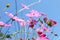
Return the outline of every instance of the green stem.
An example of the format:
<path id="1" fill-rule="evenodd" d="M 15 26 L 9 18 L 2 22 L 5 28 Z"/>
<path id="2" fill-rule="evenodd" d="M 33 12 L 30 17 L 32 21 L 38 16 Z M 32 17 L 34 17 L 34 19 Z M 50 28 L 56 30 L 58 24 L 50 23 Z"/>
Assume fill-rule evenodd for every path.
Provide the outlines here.
<path id="1" fill-rule="evenodd" d="M 5 39 L 6 38 L 6 34 L 7 34 L 10 28 L 11 27 L 9 27 L 6 32 L 3 38 Z M 12 23 L 14 21 L 11 21 L 11 25 Z"/>

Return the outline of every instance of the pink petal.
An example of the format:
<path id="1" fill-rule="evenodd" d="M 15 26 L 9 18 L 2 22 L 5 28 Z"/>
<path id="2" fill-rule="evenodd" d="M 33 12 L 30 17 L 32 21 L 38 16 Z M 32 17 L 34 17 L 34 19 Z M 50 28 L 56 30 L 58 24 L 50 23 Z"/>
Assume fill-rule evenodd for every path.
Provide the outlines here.
<path id="1" fill-rule="evenodd" d="M 35 40 L 51 40 L 49 38 L 43 37 L 39 37 Z"/>
<path id="2" fill-rule="evenodd" d="M 43 32 L 43 30 L 39 28 L 36 29 L 37 33 L 38 31 Z"/>
<path id="3" fill-rule="evenodd" d="M 1 21 L 0 22 L 0 26 L 4 26 L 5 23 Z"/>
<path id="4" fill-rule="evenodd" d="M 44 12 L 40 12 L 41 15 L 45 17 L 47 16 Z"/>
<path id="5" fill-rule="evenodd" d="M 24 22 L 20 22 L 18 23 L 22 26 L 25 26 L 27 24 Z"/>
<path id="6" fill-rule="evenodd" d="M 21 4 L 23 8 L 28 9 L 29 9 L 25 4 Z"/>
<path id="7" fill-rule="evenodd" d="M 12 18 L 13 16 L 13 14 L 8 12 L 5 12 L 6 14 Z"/>
<path id="8" fill-rule="evenodd" d="M 48 32 L 50 32 L 50 31 L 47 27 L 42 24 L 41 23 L 41 27 L 44 29 Z"/>
<path id="9" fill-rule="evenodd" d="M 42 15 L 37 11 L 35 10 L 31 10 L 29 14 L 26 14 L 26 16 L 31 17 L 40 17 Z"/>
<path id="10" fill-rule="evenodd" d="M 30 17 L 34 17 L 33 16 L 32 14 L 26 14 L 26 16 Z"/>
<path id="11" fill-rule="evenodd" d="M 16 20 L 17 22 L 21 22 L 25 20 L 17 18 Z"/>
<path id="12" fill-rule="evenodd" d="M 11 24 L 5 24 L 5 26 L 11 26 Z"/>

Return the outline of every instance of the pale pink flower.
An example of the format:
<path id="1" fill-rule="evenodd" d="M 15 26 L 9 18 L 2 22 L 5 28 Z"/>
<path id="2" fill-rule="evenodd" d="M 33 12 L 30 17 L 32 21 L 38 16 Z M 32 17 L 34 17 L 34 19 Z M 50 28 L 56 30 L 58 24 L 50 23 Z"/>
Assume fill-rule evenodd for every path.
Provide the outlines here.
<path id="1" fill-rule="evenodd" d="M 18 17 L 13 15 L 12 13 L 6 12 L 5 13 L 13 19 L 11 20 L 17 20 L 18 18 Z"/>
<path id="2" fill-rule="evenodd" d="M 26 25 L 26 21 L 22 19 L 18 19 L 20 18 L 16 19 L 17 23 L 18 21 L 21 26 L 25 26 Z"/>
<path id="3" fill-rule="evenodd" d="M 26 22 L 22 19 L 20 19 L 16 16 L 15 16 L 12 14 L 8 12 L 5 12 L 6 14 L 12 18 L 12 20 L 14 20 L 18 22 L 20 22 L 18 23 L 22 26 L 26 25 Z"/>
<path id="4" fill-rule="evenodd" d="M 42 28 L 43 29 L 47 31 L 48 32 L 50 32 L 50 28 L 49 30 L 44 24 L 40 24 L 40 25 Z"/>
<path id="5" fill-rule="evenodd" d="M 24 21 L 22 21 L 18 23 L 22 26 L 25 26 L 26 24 L 26 22 Z"/>
<path id="6" fill-rule="evenodd" d="M 40 12 L 41 16 L 46 17 L 47 16 L 44 12 Z"/>
<path id="7" fill-rule="evenodd" d="M 0 21 L 0 26 L 11 26 L 11 24 L 5 24 L 4 22 Z"/>
<path id="8" fill-rule="evenodd" d="M 29 9 L 28 6 L 24 5 L 26 4 L 21 4 L 23 8 L 28 9 Z"/>
<path id="9" fill-rule="evenodd" d="M 39 37 L 35 40 L 51 40 L 49 38 L 45 37 Z"/>
<path id="10" fill-rule="evenodd" d="M 17 18 L 16 20 L 17 22 L 21 22 L 25 20 Z"/>
<path id="11" fill-rule="evenodd" d="M 37 11 L 35 10 L 31 10 L 29 14 L 26 14 L 26 16 L 31 17 L 40 17 L 42 15 Z"/>
<path id="12" fill-rule="evenodd" d="M 37 27 L 36 32 L 43 32 L 43 29 L 38 28 Z"/>
<path id="13" fill-rule="evenodd" d="M 6 12 L 5 13 L 12 18 L 13 17 L 15 16 L 11 13 L 7 12 Z"/>

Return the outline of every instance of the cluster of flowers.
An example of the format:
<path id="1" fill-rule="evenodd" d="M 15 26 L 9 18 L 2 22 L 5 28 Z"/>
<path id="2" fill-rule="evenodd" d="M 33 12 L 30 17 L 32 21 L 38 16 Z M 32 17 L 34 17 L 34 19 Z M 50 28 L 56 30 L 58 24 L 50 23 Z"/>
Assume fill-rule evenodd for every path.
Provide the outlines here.
<path id="1" fill-rule="evenodd" d="M 51 40 L 45 36 L 47 35 L 45 33 L 44 35 L 44 30 L 48 32 L 50 32 L 50 28 L 49 30 L 48 27 L 46 27 L 43 23 L 43 22 L 40 21 L 42 20 L 34 20 L 33 18 L 37 17 L 38 18 L 41 16 L 45 17 L 43 19 L 46 24 L 51 27 L 55 25 L 57 23 L 53 20 L 49 20 L 46 16 L 46 14 L 42 13 L 39 12 L 35 10 L 31 10 L 29 14 L 27 14 L 25 15 L 29 17 L 29 20 L 25 21 L 24 19 L 21 19 L 16 16 L 15 17 L 12 13 L 6 12 L 5 12 L 7 15 L 11 17 L 11 19 L 19 23 L 21 25 L 19 26 L 24 26 L 28 24 L 30 28 L 34 29 L 33 28 L 35 24 L 36 25 L 39 21 L 42 23 L 38 24 L 40 25 L 41 28 L 42 26 L 42 29 L 36 28 L 35 31 L 37 32 L 38 36 L 38 38 L 34 39 L 33 37 L 33 40 Z M 2 22 L 0 22 L 0 26 L 11 26 L 13 24 L 6 24 Z"/>
<path id="2" fill-rule="evenodd" d="M 51 27 L 55 25 L 56 23 L 57 25 L 56 21 L 52 20 L 53 19 L 49 19 L 45 16 L 47 15 L 42 12 L 39 12 L 35 10 L 32 10 L 27 14 L 25 16 L 29 17 L 29 20 L 25 21 L 24 19 L 20 19 L 19 17 L 15 16 L 11 13 L 9 12 L 5 12 L 12 20 L 18 22 L 20 26 L 23 26 L 28 25 L 30 26 L 28 27 L 33 29 L 35 25 L 39 22 L 40 22 L 39 27 L 40 28 L 36 28 L 35 31 L 37 32 L 38 36 L 37 38 L 32 38 L 32 40 L 50 40 L 47 36 L 46 38 L 46 33 L 45 35 L 44 31 L 50 32 L 50 29 L 43 24 L 45 23 L 49 26 Z M 2 22 L 1 20 L 0 23 L 0 27 L 7 26 L 12 26 L 12 24 Z M 23 8 L 28 9 L 29 9 L 26 5 L 22 4 Z M 42 15 L 43 17 L 43 21 L 39 19 Z M 38 18 L 38 20 L 32 19 L 34 18 Z M 22 39 L 23 38 L 19 39 L 22 40 Z M 9 37 L 9 36 L 8 35 L 8 37 Z"/>

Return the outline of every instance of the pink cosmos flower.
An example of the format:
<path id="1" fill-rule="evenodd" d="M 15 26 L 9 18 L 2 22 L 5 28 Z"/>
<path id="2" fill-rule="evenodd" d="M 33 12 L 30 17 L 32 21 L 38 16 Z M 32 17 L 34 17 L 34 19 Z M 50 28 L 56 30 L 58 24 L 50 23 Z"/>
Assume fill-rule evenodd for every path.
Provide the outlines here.
<path id="1" fill-rule="evenodd" d="M 36 27 L 36 32 L 43 32 L 43 29 L 37 28 Z"/>
<path id="2" fill-rule="evenodd" d="M 48 25 L 49 26 L 53 26 L 57 24 L 57 22 L 53 20 L 50 19 L 50 20 L 46 17 L 45 16 L 44 20 Z"/>
<path id="3" fill-rule="evenodd" d="M 47 16 L 44 12 L 40 12 L 41 16 L 47 17 L 45 16 Z"/>
<path id="4" fill-rule="evenodd" d="M 19 18 L 18 17 L 13 15 L 12 13 L 6 12 L 5 13 L 13 19 L 11 20 L 15 20 Z"/>
<path id="5" fill-rule="evenodd" d="M 1 27 L 4 26 L 11 26 L 11 24 L 5 24 L 4 22 L 0 21 L 0 25 Z"/>
<path id="6" fill-rule="evenodd" d="M 17 18 L 15 21 L 20 22 L 18 23 L 22 26 L 25 26 L 27 24 L 25 20 Z"/>
<path id="7" fill-rule="evenodd" d="M 42 28 L 43 29 L 47 31 L 47 32 L 51 32 L 50 31 L 44 24 L 40 24 L 40 25 Z"/>
<path id="8" fill-rule="evenodd" d="M 47 17 L 43 17 L 45 18 L 43 19 L 46 24 L 48 22 L 48 18 Z"/>
<path id="9" fill-rule="evenodd" d="M 18 23 L 22 26 L 25 26 L 26 24 L 26 22 L 24 21 L 22 21 Z"/>
<path id="10" fill-rule="evenodd" d="M 38 22 L 36 20 L 31 20 L 29 26 L 31 28 L 35 27 L 33 26 Z"/>
<path id="11" fill-rule="evenodd" d="M 31 17 L 40 17 L 42 15 L 37 11 L 35 10 L 31 10 L 29 14 L 26 14 L 26 16 Z"/>
<path id="12" fill-rule="evenodd" d="M 57 22 L 53 20 L 50 20 L 51 24 L 52 27 L 54 25 L 57 24 Z"/>
<path id="13" fill-rule="evenodd" d="M 23 8 L 28 9 L 29 9 L 25 4 L 21 4 Z"/>
<path id="14" fill-rule="evenodd" d="M 45 34 L 44 34 L 42 29 L 37 28 L 36 31 L 37 32 L 39 37 L 45 37 L 47 35 Z"/>
<path id="15" fill-rule="evenodd" d="M 51 40 L 49 38 L 45 37 L 39 37 L 35 40 Z"/>
<path id="16" fill-rule="evenodd" d="M 42 33 L 42 34 L 38 36 L 40 37 L 46 37 L 46 34 Z"/>
<path id="17" fill-rule="evenodd" d="M 26 25 L 26 22 L 22 19 L 20 19 L 16 16 L 15 16 L 12 14 L 8 12 L 5 12 L 6 14 L 12 18 L 12 20 L 14 20 L 18 22 L 20 22 L 18 23 L 22 26 Z"/>

